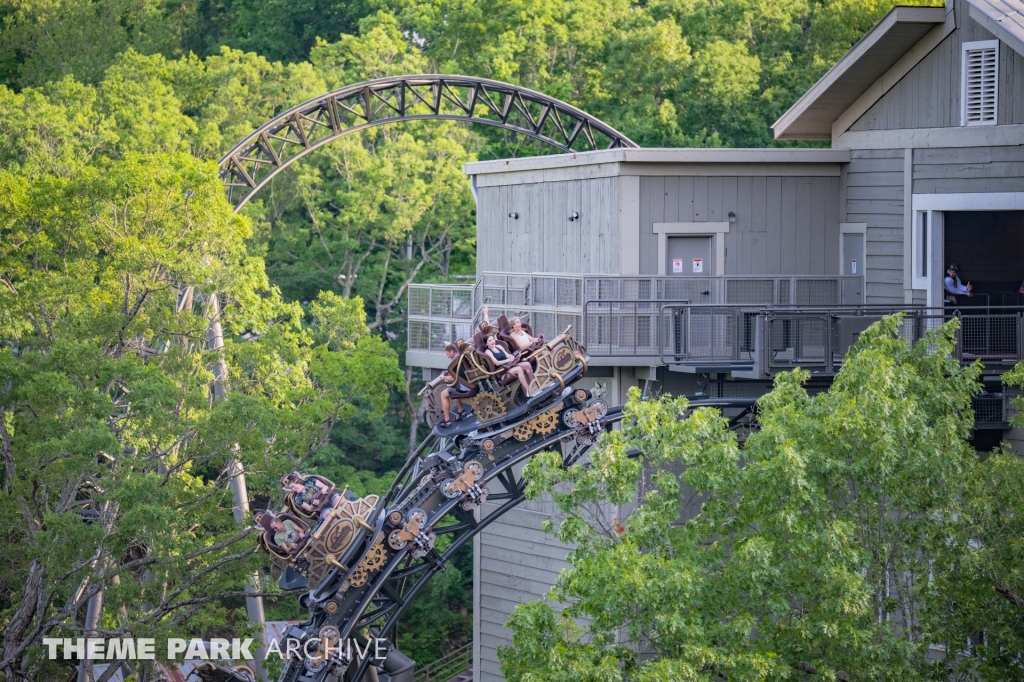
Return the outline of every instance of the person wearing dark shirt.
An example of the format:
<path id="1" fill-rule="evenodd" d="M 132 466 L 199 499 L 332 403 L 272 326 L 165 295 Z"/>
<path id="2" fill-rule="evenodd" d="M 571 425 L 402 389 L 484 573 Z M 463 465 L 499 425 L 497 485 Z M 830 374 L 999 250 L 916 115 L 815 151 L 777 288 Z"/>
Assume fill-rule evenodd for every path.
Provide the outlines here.
<path id="1" fill-rule="evenodd" d="M 486 354 L 498 367 L 504 367 L 506 371 L 518 379 L 527 397 L 531 397 L 529 387 L 533 377 L 532 366 L 527 362 L 520 362 L 518 356 L 508 354 L 497 342 L 496 337 L 490 335 L 486 341 Z"/>

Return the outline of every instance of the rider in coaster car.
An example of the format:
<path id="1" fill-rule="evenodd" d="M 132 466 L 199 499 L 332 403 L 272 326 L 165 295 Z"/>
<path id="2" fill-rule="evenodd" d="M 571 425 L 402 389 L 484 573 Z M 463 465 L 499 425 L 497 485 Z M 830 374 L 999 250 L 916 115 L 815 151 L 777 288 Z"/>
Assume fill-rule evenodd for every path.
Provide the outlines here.
<path id="1" fill-rule="evenodd" d="M 482 348 L 488 336 L 492 336 L 498 333 L 498 329 L 493 325 L 489 319 L 488 312 L 488 306 L 482 307 L 482 320 L 478 326 L 478 329 L 473 338 L 473 345 L 478 349 Z"/>
<path id="2" fill-rule="evenodd" d="M 255 520 L 257 527 L 263 529 L 266 539 L 271 541 L 272 545 L 289 554 L 293 553 L 301 547 L 306 536 L 306 532 L 301 526 L 290 519 L 278 517 L 270 509 L 262 512 L 257 512 Z"/>
<path id="3" fill-rule="evenodd" d="M 536 345 L 543 342 L 543 336 L 539 337 L 534 337 L 523 328 L 522 320 L 518 317 L 513 317 L 510 321 L 510 328 L 507 334 L 518 350 L 523 351 L 534 349 Z"/>
<path id="4" fill-rule="evenodd" d="M 313 476 L 304 476 L 297 472 L 292 472 L 282 477 L 281 482 L 283 491 L 292 493 L 292 498 L 296 507 L 311 514 L 319 510 L 320 519 L 325 519 L 330 509 L 339 505 L 343 499 L 341 494 L 332 492 L 330 488 L 317 477 Z M 354 501 L 358 499 L 355 494 L 346 489 L 344 499 Z"/>
<path id="5" fill-rule="evenodd" d="M 533 372 L 530 362 L 520 361 L 520 352 L 507 353 L 505 348 L 499 344 L 495 336 L 489 335 L 486 339 L 484 353 L 493 361 L 496 366 L 503 367 L 507 373 L 518 379 L 527 397 L 532 397 L 528 387 L 533 380 Z"/>
<path id="6" fill-rule="evenodd" d="M 441 402 L 444 418 L 438 425 L 445 428 L 467 417 L 462 401 L 462 397 L 470 397 L 475 393 L 469 385 L 464 365 L 460 362 L 457 371 L 458 377 L 453 376 L 446 369 L 442 374 L 442 378 L 449 386 L 441 392 Z M 449 342 L 445 344 L 445 354 L 450 361 L 468 350 L 468 345 L 460 338 L 455 344 Z M 457 408 L 454 418 L 451 413 L 451 403 L 454 398 Z"/>

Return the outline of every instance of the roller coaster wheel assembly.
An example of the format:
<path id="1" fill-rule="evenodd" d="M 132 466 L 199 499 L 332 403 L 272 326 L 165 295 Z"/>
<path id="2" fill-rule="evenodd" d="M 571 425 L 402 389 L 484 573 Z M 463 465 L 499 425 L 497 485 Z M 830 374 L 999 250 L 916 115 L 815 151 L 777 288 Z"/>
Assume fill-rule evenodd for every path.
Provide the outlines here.
<path id="1" fill-rule="evenodd" d="M 574 428 L 577 424 L 575 420 L 575 416 L 580 411 L 576 409 L 568 409 L 562 412 L 562 419 L 565 426 L 570 428 Z"/>
<path id="2" fill-rule="evenodd" d="M 398 551 L 404 548 L 409 542 L 403 538 L 401 529 L 396 529 L 391 532 L 388 537 L 388 543 L 391 548 Z"/>
<path id="3" fill-rule="evenodd" d="M 481 422 L 487 422 L 499 419 L 507 414 L 507 410 L 502 400 L 494 393 L 487 391 L 480 393 L 473 398 L 473 411 L 477 418 Z"/>
<path id="4" fill-rule="evenodd" d="M 443 495 L 449 499 L 455 499 L 460 497 L 463 493 L 462 489 L 459 487 L 454 479 L 449 478 L 444 481 L 441 487 Z"/>

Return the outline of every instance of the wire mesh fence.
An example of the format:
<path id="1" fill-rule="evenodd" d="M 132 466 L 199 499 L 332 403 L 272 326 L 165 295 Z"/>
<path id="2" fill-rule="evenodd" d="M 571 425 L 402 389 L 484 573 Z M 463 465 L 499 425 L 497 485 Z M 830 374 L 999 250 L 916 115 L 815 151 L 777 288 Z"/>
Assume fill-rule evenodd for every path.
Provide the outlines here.
<path id="1" fill-rule="evenodd" d="M 407 299 L 408 303 L 408 349 L 415 350 L 443 351 L 445 342 L 470 337 L 476 310 L 474 293 L 475 285 L 447 285 L 418 284 L 409 286 Z"/>
<path id="2" fill-rule="evenodd" d="M 1008 402 L 1004 394 L 999 392 L 994 393 L 984 392 L 973 397 L 972 402 L 976 425 L 981 428 L 988 426 L 997 426 L 1001 427 L 1009 423 L 1009 407 Z"/>
<path id="3" fill-rule="evenodd" d="M 659 356 L 658 333 L 658 319 L 661 309 L 657 302 L 632 300 L 634 301 L 600 301 L 587 303 L 584 315 L 586 322 L 582 342 L 593 355 L 628 357 Z"/>
<path id="4" fill-rule="evenodd" d="M 580 340 L 594 357 L 660 358 L 665 364 L 716 365 L 750 365 L 759 361 L 769 373 L 799 366 L 833 372 L 865 329 L 886 314 L 901 312 L 905 315 L 898 333 L 910 343 L 916 343 L 932 330 L 955 316 L 961 321 L 954 348 L 958 360 L 1011 364 L 1023 359 L 1022 308 L 981 306 L 941 309 L 863 304 L 863 278 L 826 276 L 752 277 L 613 277 L 549 274 L 486 273 L 474 285 L 413 285 L 408 289 L 409 349 L 441 351 L 445 341 L 470 337 L 487 306 L 489 319 L 520 317 L 536 334 L 551 338 L 571 327 L 571 335 Z"/>

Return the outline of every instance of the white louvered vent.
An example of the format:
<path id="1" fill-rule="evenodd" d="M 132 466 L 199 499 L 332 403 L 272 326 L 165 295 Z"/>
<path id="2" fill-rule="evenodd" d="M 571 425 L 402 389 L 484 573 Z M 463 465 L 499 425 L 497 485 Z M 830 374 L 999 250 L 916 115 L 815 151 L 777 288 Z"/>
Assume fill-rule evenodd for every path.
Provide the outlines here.
<path id="1" fill-rule="evenodd" d="M 998 56 L 999 48 L 997 40 L 964 43 L 963 47 L 961 100 L 962 106 L 962 126 L 997 124 L 997 112 Z"/>

